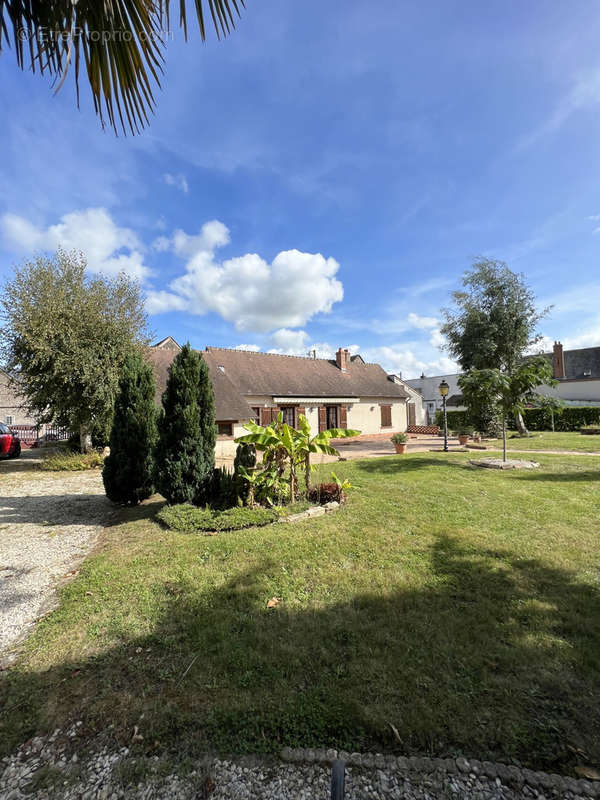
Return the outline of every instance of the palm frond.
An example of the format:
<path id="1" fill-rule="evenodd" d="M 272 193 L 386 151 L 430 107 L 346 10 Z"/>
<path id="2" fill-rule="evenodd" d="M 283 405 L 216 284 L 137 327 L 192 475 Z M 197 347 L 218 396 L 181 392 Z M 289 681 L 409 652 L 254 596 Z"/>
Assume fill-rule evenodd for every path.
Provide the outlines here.
<path id="1" fill-rule="evenodd" d="M 104 127 L 106 121 L 116 131 L 138 133 L 148 122 L 148 116 L 156 107 L 152 88 L 160 85 L 160 77 L 163 71 L 165 39 L 170 23 L 170 0 L 6 0 L 0 0 L 0 50 L 13 44 L 18 67 L 50 73 L 54 78 L 59 91 L 72 64 L 78 103 L 80 71 L 82 60 L 85 66 L 95 109 Z M 202 40 L 206 39 L 206 18 L 209 13 L 218 39 L 232 32 L 245 0 L 194 0 L 193 4 Z M 188 30 L 187 0 L 179 0 L 179 23 L 187 40 Z"/>

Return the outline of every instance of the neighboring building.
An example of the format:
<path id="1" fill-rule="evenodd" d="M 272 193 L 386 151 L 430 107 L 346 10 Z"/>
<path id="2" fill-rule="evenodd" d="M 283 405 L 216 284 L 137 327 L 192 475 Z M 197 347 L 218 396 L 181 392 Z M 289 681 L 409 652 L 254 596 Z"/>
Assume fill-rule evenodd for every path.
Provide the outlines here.
<path id="1" fill-rule="evenodd" d="M 577 406 L 600 405 L 600 347 L 585 348 L 565 351 L 561 342 L 555 342 L 552 353 L 543 353 L 547 359 L 552 361 L 553 375 L 558 382 L 556 387 L 540 386 L 537 391 L 541 394 L 558 397 L 564 401 L 566 405 Z"/>
<path id="2" fill-rule="evenodd" d="M 408 386 L 419 392 L 422 398 L 423 412 L 425 417 L 424 424 L 431 425 L 435 424 L 435 412 L 442 409 L 442 398 L 439 392 L 439 385 L 444 379 L 450 386 L 447 398 L 447 405 L 454 404 L 453 410 L 457 410 L 455 403 L 455 399 L 460 399 L 460 389 L 458 385 L 458 380 L 461 374 L 460 373 L 446 375 L 426 376 L 423 373 L 420 378 L 406 380 Z"/>
<path id="3" fill-rule="evenodd" d="M 289 425 L 297 425 L 299 415 L 304 413 L 314 432 L 334 427 L 359 429 L 363 435 L 390 435 L 394 432 L 405 431 L 408 423 L 408 402 L 412 399 L 408 389 L 388 376 L 381 366 L 364 362 L 359 355 L 352 356 L 340 347 L 333 360 L 282 355 L 231 349 L 208 347 L 200 353 L 208 365 L 215 395 L 218 436 L 216 455 L 221 458 L 231 457 L 236 449 L 232 439 L 245 433 L 242 425 L 250 419 L 264 425 L 271 422 L 280 411 Z M 155 372 L 158 400 L 165 389 L 169 367 L 180 346 L 169 337 L 148 350 Z"/>
<path id="4" fill-rule="evenodd" d="M 0 369 L 0 421 L 10 426 L 32 425 L 36 425 L 36 421 L 27 408 L 25 399 L 16 391 L 8 373 Z"/>
<path id="5" fill-rule="evenodd" d="M 427 424 L 426 418 L 423 405 L 423 399 L 419 390 L 415 389 L 406 381 L 402 379 L 401 375 L 395 374 L 389 374 L 388 378 L 405 389 L 409 396 L 407 400 L 407 421 L 408 427 L 422 426 Z"/>

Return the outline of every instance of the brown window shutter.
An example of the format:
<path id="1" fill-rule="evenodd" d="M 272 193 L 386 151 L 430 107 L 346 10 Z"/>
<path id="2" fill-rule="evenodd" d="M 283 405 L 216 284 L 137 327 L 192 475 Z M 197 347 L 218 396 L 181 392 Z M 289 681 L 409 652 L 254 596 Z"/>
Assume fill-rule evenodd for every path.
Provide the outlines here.
<path id="1" fill-rule="evenodd" d="M 260 422 L 259 424 L 264 427 L 270 424 L 271 418 L 271 408 L 260 407 L 259 412 Z"/>
<path id="2" fill-rule="evenodd" d="M 325 406 L 321 406 L 319 409 L 319 434 L 327 429 L 327 415 Z"/>
<path id="3" fill-rule="evenodd" d="M 381 427 L 391 427 L 392 424 L 391 407 L 390 405 L 380 405 L 381 413 Z"/>
<path id="4" fill-rule="evenodd" d="M 271 422 L 276 422 L 280 409 L 279 407 L 274 407 L 270 409 L 271 413 Z"/>
<path id="5" fill-rule="evenodd" d="M 347 428 L 347 407 L 342 405 L 340 408 L 340 418 L 339 427 L 343 429 Z"/>
<path id="6" fill-rule="evenodd" d="M 299 416 L 301 415 L 306 416 L 306 411 L 305 407 L 301 407 L 299 405 L 296 409 L 296 427 L 298 426 L 299 420 Z"/>

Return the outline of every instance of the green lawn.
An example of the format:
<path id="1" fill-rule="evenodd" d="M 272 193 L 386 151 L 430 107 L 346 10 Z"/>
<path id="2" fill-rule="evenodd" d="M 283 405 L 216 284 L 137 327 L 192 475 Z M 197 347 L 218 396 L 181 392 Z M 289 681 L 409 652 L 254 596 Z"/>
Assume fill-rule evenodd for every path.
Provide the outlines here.
<path id="1" fill-rule="evenodd" d="M 150 753 L 269 752 L 284 746 L 335 746 L 354 750 L 472 756 L 500 760 L 516 759 L 541 769 L 566 770 L 578 761 L 600 763 L 600 559 L 598 548 L 600 505 L 600 458 L 542 456 L 540 471 L 504 472 L 471 469 L 466 455 L 424 453 L 343 463 L 339 470 L 357 486 L 344 510 L 324 518 L 209 536 L 169 532 L 151 520 L 160 503 L 125 512 L 122 521 L 106 529 L 103 545 L 61 594 L 61 606 L 35 630 L 17 667 L 0 674 L 0 752 L 33 734 L 78 719 L 89 734 L 113 724 L 115 739 Z M 144 741 L 131 744 L 135 725 Z M 276 608 L 266 609 L 269 598 L 281 598 Z"/>
<path id="2" fill-rule="evenodd" d="M 511 432 L 507 437 L 507 448 L 513 450 L 562 450 L 600 453 L 600 435 L 584 435 L 578 432 L 565 432 L 535 431 L 528 437 L 520 437 Z M 502 439 L 486 442 L 486 445 L 502 448 Z"/>

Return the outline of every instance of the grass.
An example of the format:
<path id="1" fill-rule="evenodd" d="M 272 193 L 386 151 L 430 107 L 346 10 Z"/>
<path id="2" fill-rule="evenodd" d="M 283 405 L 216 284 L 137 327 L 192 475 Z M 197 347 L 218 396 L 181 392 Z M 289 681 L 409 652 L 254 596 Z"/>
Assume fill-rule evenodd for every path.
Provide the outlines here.
<path id="1" fill-rule="evenodd" d="M 532 431 L 529 437 L 521 437 L 514 433 L 508 433 L 507 438 L 507 450 L 546 450 L 588 452 L 600 453 L 600 436 L 586 435 L 576 432 Z M 502 449 L 502 439 L 484 442 L 487 446 L 491 446 Z"/>
<path id="2" fill-rule="evenodd" d="M 596 711 L 600 687 L 600 562 L 598 554 L 600 458 L 540 456 L 542 468 L 534 472 L 479 471 L 468 467 L 468 455 L 426 453 L 343 463 L 343 475 L 356 486 L 343 511 L 313 520 L 199 537 L 166 530 L 152 519 L 162 503 L 155 501 L 128 511 L 105 534 L 101 548 L 61 592 L 61 605 L 37 627 L 16 667 L 0 674 L 0 752 L 34 734 L 80 719 L 89 736 L 114 724 L 110 735 L 141 753 L 162 755 L 171 749 L 180 758 L 206 750 L 229 752 L 274 752 L 284 745 L 466 756 L 519 762 L 552 771 L 567 771 L 576 763 L 600 764 L 600 718 Z M 144 741 L 130 742 L 136 724 Z"/>
<path id="3" fill-rule="evenodd" d="M 104 461 L 103 455 L 99 452 L 95 451 L 85 454 L 66 451 L 52 451 L 44 455 L 39 467 L 43 471 L 79 471 L 102 468 Z"/>

